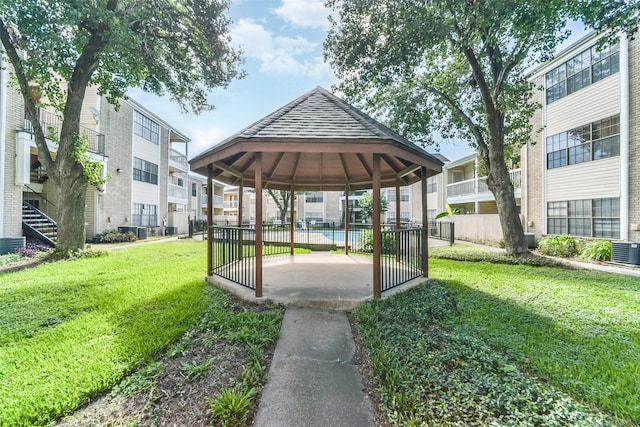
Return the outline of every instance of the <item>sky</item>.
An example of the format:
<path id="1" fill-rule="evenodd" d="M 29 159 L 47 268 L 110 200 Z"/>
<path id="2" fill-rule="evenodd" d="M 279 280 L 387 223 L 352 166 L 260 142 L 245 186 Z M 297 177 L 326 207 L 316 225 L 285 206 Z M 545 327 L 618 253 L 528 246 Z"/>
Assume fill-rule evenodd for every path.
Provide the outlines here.
<path id="1" fill-rule="evenodd" d="M 129 91 L 129 96 L 137 101 L 192 140 L 189 144 L 188 153 L 189 159 L 213 146 L 314 88 L 319 85 L 331 91 L 331 86 L 339 82 L 328 63 L 323 62 L 323 45 L 329 26 L 328 16 L 330 11 L 324 7 L 324 0 L 232 0 L 230 10 L 232 45 L 242 49 L 245 62 L 240 67 L 248 74 L 242 79 L 233 81 L 227 89 L 216 89 L 209 95 L 209 100 L 216 108 L 198 116 L 192 113 L 182 113 L 179 107 L 166 97 L 160 97 L 135 89 Z M 458 141 L 442 141 L 439 151 L 452 161 L 474 152 L 466 143 Z M 426 151 L 434 151 L 431 147 Z"/>

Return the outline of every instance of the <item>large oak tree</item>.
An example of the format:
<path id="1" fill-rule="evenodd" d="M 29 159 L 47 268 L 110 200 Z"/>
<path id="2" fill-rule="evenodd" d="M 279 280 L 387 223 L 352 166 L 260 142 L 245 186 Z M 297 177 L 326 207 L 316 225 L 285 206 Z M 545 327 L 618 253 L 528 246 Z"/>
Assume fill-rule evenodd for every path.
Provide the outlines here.
<path id="1" fill-rule="evenodd" d="M 198 113 L 211 108 L 206 96 L 210 89 L 227 86 L 232 79 L 242 75 L 237 69 L 239 54 L 230 47 L 227 15 L 229 0 L 69 0 L 61 1 L 21 0 L 3 0 L 0 4 L 0 39 L 6 55 L 13 66 L 16 81 L 24 99 L 26 114 L 33 126 L 40 164 L 44 165 L 53 184 L 58 213 L 58 250 L 76 250 L 84 246 L 84 214 L 86 193 L 89 183 L 96 184 L 99 180 L 96 166 L 86 154 L 86 141 L 79 135 L 80 113 L 87 86 L 92 85 L 113 104 L 124 97 L 127 88 L 136 87 L 158 94 L 167 94 L 184 109 Z M 46 142 L 47 131 L 40 126 L 37 110 L 40 102 L 60 112 L 63 120 L 57 141 L 56 153 L 51 153 Z"/>
<path id="2" fill-rule="evenodd" d="M 351 101 L 360 103 L 385 120 L 410 139 L 432 144 L 434 132 L 446 137 L 457 137 L 467 141 L 476 149 L 487 173 L 487 183 L 496 200 L 507 253 L 513 255 L 528 254 L 528 250 L 515 199 L 506 159 L 531 139 L 531 117 L 538 106 L 532 100 L 533 84 L 527 79 L 527 69 L 550 58 L 557 47 L 567 36 L 566 25 L 569 20 L 578 19 L 602 31 L 631 30 L 637 23 L 637 1 L 599 0 L 328 0 L 335 13 L 325 47 L 325 54 L 342 82 L 338 87 Z"/>

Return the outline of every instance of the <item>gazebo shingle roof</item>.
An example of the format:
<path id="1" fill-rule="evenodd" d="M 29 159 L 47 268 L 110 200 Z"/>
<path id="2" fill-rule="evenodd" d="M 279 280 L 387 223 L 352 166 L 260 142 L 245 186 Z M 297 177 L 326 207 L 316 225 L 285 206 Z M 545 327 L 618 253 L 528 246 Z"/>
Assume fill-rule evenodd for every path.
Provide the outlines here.
<path id="1" fill-rule="evenodd" d="M 384 155 L 383 183 L 387 185 L 395 184 L 399 179 L 405 184 L 419 180 L 419 166 L 429 166 L 430 175 L 440 172 L 442 161 L 321 87 L 312 90 L 194 158 L 190 162 L 194 171 L 205 174 L 211 165 L 216 179 L 229 184 L 237 184 L 240 179 L 250 186 L 253 179 L 252 159 L 256 152 L 264 152 L 267 175 L 267 188 L 316 190 L 343 189 L 347 183 L 354 189 L 369 187 L 371 179 L 371 158 L 374 152 Z M 410 164 L 418 165 L 412 171 Z"/>

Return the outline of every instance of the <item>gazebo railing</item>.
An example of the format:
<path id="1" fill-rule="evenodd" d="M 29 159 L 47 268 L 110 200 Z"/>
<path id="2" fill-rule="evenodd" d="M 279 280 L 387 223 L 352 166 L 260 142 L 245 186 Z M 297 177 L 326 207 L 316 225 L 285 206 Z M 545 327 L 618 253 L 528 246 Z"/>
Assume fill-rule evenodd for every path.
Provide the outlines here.
<path id="1" fill-rule="evenodd" d="M 410 281 L 424 274 L 424 268 L 422 255 L 423 235 L 424 228 L 413 228 L 409 229 L 383 230 L 381 242 L 382 242 L 380 266 L 381 266 L 381 290 L 383 292 Z"/>
<path id="2" fill-rule="evenodd" d="M 255 254 L 255 230 L 251 229 L 236 227 L 229 227 L 211 226 L 211 238 L 209 243 L 211 246 L 212 272 L 216 275 L 251 289 L 255 289 L 255 273 L 256 269 Z"/>
<path id="3" fill-rule="evenodd" d="M 249 227 L 211 226 L 211 242 L 212 274 L 255 290 L 256 265 L 255 242 L 255 228 Z M 411 228 L 409 229 L 388 229 L 381 231 L 382 242 L 380 267 L 381 275 L 381 291 L 386 291 L 423 275 L 424 270 L 422 254 L 424 228 Z M 288 227 L 271 227 L 263 226 L 263 255 L 267 256 L 290 253 L 290 231 Z M 373 251 L 373 231 L 363 227 L 353 233 L 359 233 L 358 252 L 369 253 Z M 306 243 L 293 241 L 295 245 Z"/>

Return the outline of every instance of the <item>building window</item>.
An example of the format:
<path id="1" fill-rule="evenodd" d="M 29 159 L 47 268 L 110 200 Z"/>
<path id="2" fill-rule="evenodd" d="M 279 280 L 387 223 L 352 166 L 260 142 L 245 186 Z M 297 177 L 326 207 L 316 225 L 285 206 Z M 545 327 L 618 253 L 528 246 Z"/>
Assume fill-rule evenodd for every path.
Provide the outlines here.
<path id="1" fill-rule="evenodd" d="M 309 192 L 305 194 L 305 202 L 308 203 L 323 203 L 324 192 Z"/>
<path id="2" fill-rule="evenodd" d="M 595 46 L 591 49 L 592 75 L 592 80 L 594 83 L 618 72 L 619 70 L 619 44 L 598 51 Z"/>
<path id="3" fill-rule="evenodd" d="M 559 167 L 616 156 L 620 154 L 620 125 L 619 116 L 613 116 L 590 124 L 551 136 L 546 138 L 547 162 L 547 169 L 553 169 Z"/>
<path id="4" fill-rule="evenodd" d="M 620 211 L 618 198 L 609 198 L 605 199 L 592 199 L 552 202 L 547 203 L 547 234 L 566 234 L 584 237 L 613 238 L 619 238 L 620 232 Z"/>
<path id="5" fill-rule="evenodd" d="M 408 202 L 409 200 L 409 189 L 407 188 L 401 188 L 400 191 L 400 201 L 403 202 Z M 402 215 L 401 216 L 402 218 Z"/>
<path id="6" fill-rule="evenodd" d="M 619 71 L 619 44 L 599 50 L 594 46 L 584 51 L 557 67 L 547 73 L 545 77 L 545 84 L 548 104 L 575 92 L 589 85 L 605 78 Z"/>
<path id="7" fill-rule="evenodd" d="M 427 177 L 427 193 L 433 193 L 437 192 L 437 176 Z"/>
<path id="8" fill-rule="evenodd" d="M 155 144 L 159 144 L 160 128 L 159 124 L 140 112 L 136 110 L 134 112 L 134 134 L 138 135 L 154 143 Z"/>
<path id="9" fill-rule="evenodd" d="M 153 184 L 157 185 L 158 181 L 158 165 L 136 157 L 134 157 L 133 172 L 133 178 L 134 180 Z"/>
<path id="10" fill-rule="evenodd" d="M 323 213 L 319 212 L 305 212 L 305 221 L 312 221 L 323 222 L 324 218 Z"/>
<path id="11" fill-rule="evenodd" d="M 547 234 L 567 234 L 567 223 L 566 219 L 567 215 L 567 203 L 563 201 L 564 202 L 549 202 L 547 205 Z"/>
<path id="12" fill-rule="evenodd" d="M 192 197 L 197 197 L 197 185 L 196 183 L 192 183 L 191 189 L 192 195 Z"/>
<path id="13" fill-rule="evenodd" d="M 132 209 L 132 226 L 140 226 L 144 227 L 149 226 L 158 226 L 158 214 L 157 216 L 158 209 L 157 205 L 143 204 L 134 203 Z"/>

